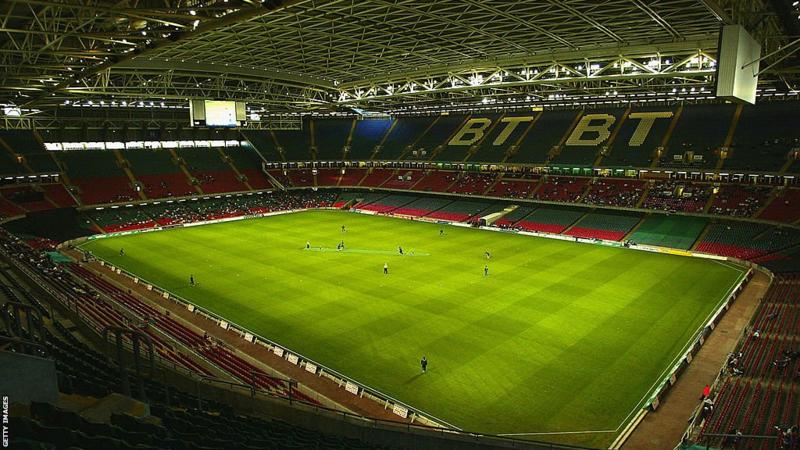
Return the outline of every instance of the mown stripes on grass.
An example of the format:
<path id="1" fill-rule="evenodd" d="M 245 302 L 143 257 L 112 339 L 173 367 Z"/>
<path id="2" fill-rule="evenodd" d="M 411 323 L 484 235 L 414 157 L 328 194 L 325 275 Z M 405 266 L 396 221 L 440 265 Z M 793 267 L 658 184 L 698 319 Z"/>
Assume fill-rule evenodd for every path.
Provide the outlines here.
<path id="1" fill-rule="evenodd" d="M 263 336 L 464 429 L 490 433 L 541 432 L 613 429 L 639 402 L 737 278 L 739 271 L 705 260 L 463 228 L 438 225 L 335 211 L 312 211 L 260 219 L 96 240 L 85 245 L 99 256 Z M 586 445 L 607 446 L 614 436 L 602 435 L 564 437 Z M 333 248 L 343 239 L 347 248 L 371 250 L 365 253 L 304 251 L 305 245 Z M 420 259 L 400 256 L 396 247 L 431 255 Z M 428 374 L 421 374 L 417 363 L 424 353 L 430 362 Z M 189 273 L 194 275 L 201 286 L 188 287 Z M 389 265 L 390 275 L 382 275 L 384 262 Z M 489 265 L 489 277 L 483 275 L 484 265 Z"/>

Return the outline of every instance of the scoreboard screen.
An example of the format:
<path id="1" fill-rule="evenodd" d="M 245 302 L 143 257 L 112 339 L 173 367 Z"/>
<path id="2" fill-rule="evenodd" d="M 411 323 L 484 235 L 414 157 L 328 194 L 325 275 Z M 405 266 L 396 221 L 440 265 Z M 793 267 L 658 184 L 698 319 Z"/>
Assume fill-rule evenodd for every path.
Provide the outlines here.
<path id="1" fill-rule="evenodd" d="M 214 100 L 192 100 L 190 103 L 190 118 L 192 126 L 221 127 L 236 127 L 241 126 L 246 119 L 245 115 L 246 113 L 245 102 Z"/>
<path id="2" fill-rule="evenodd" d="M 205 100 L 206 126 L 211 127 L 234 127 L 238 125 L 236 118 L 236 107 L 235 102 L 229 101 L 225 101 Z"/>

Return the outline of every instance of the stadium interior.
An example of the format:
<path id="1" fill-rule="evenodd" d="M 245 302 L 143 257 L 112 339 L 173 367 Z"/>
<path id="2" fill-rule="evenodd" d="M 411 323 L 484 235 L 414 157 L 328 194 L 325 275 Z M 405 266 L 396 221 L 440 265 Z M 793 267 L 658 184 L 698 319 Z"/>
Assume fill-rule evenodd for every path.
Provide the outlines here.
<path id="1" fill-rule="evenodd" d="M 177 0 L 114 2 L 66 0 L 11 0 L 0 3 L 0 206 L 1 392 L 4 447 L 27 449 L 359 449 L 596 448 L 651 449 L 697 448 L 800 449 L 800 6 L 793 0 L 552 0 L 547 2 L 368 0 Z M 211 224 L 263 221 L 308 210 L 330 210 L 481 230 L 479 237 L 512 234 L 546 242 L 557 240 L 586 248 L 609 247 L 715 261 L 746 273 L 696 333 L 675 344 L 676 360 L 617 429 L 547 430 L 544 418 L 530 418 L 531 429 L 502 432 L 462 426 L 332 368 L 336 362 L 309 359 L 265 332 L 238 326 L 234 317 L 192 302 L 168 286 L 151 283 L 132 268 L 85 249 L 91 243 Z M 755 59 L 727 61 L 722 53 L 729 26 L 746 34 L 759 46 Z M 753 100 L 721 93 L 728 65 L 754 79 Z M 230 117 L 217 117 L 211 100 L 230 101 Z M 163 267 L 183 249 L 165 249 Z M 483 254 L 484 240 L 466 240 Z"/>

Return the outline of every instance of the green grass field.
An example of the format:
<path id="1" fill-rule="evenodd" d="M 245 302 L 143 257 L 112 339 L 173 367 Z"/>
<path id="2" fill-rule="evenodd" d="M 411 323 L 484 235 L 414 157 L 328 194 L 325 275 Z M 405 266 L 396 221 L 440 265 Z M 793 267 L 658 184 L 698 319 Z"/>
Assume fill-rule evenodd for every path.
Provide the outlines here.
<path id="1" fill-rule="evenodd" d="M 100 257 L 282 345 L 458 427 L 492 434 L 597 431 L 603 432 L 565 436 L 531 434 L 531 438 L 607 446 L 638 407 L 739 277 L 742 271 L 714 261 L 448 226 L 440 237 L 440 225 L 336 211 L 311 211 L 258 219 L 95 240 L 84 245 Z M 421 375 L 418 360 L 427 354 L 430 371 Z M 305 251 L 305 241 L 328 250 Z M 338 253 L 334 247 L 343 239 L 347 250 Z M 189 275 L 193 274 L 200 285 L 188 287 Z M 490 274 L 484 278 L 483 268 L 488 263 Z M 382 274 L 385 261 L 391 274 Z M 400 244 L 407 256 L 397 253 Z"/>

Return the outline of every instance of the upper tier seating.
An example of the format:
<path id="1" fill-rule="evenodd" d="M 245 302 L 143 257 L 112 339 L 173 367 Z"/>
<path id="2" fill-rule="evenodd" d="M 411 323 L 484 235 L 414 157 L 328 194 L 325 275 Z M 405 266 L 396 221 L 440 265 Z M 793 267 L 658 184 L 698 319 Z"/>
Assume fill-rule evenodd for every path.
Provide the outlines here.
<path id="1" fill-rule="evenodd" d="M 731 154 L 724 162 L 723 168 L 740 169 L 758 171 L 776 171 L 786 163 L 789 151 L 800 146 L 800 129 L 796 126 L 800 118 L 800 110 L 795 102 L 773 101 L 745 107 L 740 118 L 731 147 Z"/>
<path id="2" fill-rule="evenodd" d="M 243 130 L 243 134 L 245 137 L 251 144 L 267 161 L 271 162 L 282 161 L 283 159 L 279 152 L 278 152 L 276 144 L 270 131 L 258 130 Z"/>
<path id="3" fill-rule="evenodd" d="M 421 136 L 433 119 L 430 117 L 405 117 L 397 119 L 397 123 L 387 137 L 382 147 L 373 159 L 384 160 L 396 160 Z"/>
<path id="4" fill-rule="evenodd" d="M 442 117 L 431 132 L 442 130 L 438 136 L 441 140 L 438 145 L 442 145 L 442 150 L 434 159 L 444 161 L 462 161 L 467 157 L 469 149 L 478 143 L 467 145 L 450 145 L 449 140 L 453 137 L 455 132 L 460 130 L 465 124 L 464 120 L 467 116 Z M 490 119 L 491 125 L 484 129 L 484 140 L 480 142 L 482 149 L 484 145 L 487 150 L 478 156 L 471 158 L 474 161 L 499 161 L 502 157 L 502 153 L 493 152 L 490 144 L 494 137 L 494 133 L 490 131 L 492 127 L 500 118 L 502 114 L 482 114 L 470 116 L 470 119 Z M 444 129 L 440 128 L 446 118 L 448 120 Z M 464 138 L 471 138 L 471 135 L 465 135 Z M 489 158 L 490 154 L 494 155 L 494 158 Z M 489 145 L 485 145 L 487 140 Z M 455 127 L 451 126 L 456 123 Z"/>
<path id="5" fill-rule="evenodd" d="M 524 114 L 512 113 L 514 114 L 492 115 L 481 115 L 477 117 L 487 117 L 493 120 L 492 124 L 487 128 L 483 139 L 475 150 L 474 154 L 470 156 L 469 161 L 476 162 L 498 162 L 503 161 L 513 145 L 521 138 L 529 127 L 534 117 L 534 113 Z M 504 141 L 496 142 L 501 135 L 506 132 L 506 127 L 511 126 L 508 120 L 515 120 L 514 117 L 526 117 L 531 119 L 531 121 L 517 122 L 513 126 L 513 130 L 506 136 Z"/>
<path id="6" fill-rule="evenodd" d="M 630 117 L 638 113 L 674 112 L 674 108 L 659 106 L 657 107 L 637 108 L 631 109 L 631 114 L 619 130 L 615 140 L 601 162 L 601 166 L 621 167 L 650 167 L 655 149 L 660 146 L 672 120 L 671 118 L 658 118 L 654 120 L 649 131 L 639 127 L 642 119 Z"/>
<path id="7" fill-rule="evenodd" d="M 772 189 L 768 187 L 752 186 L 725 185 L 720 189 L 709 210 L 710 214 L 715 214 L 727 216 L 746 217 L 752 217 L 765 204 L 768 199 Z"/>
<path id="8" fill-rule="evenodd" d="M 674 216 L 659 214 L 651 214 L 645 218 L 643 222 L 636 231 L 632 233 L 628 239 L 633 242 L 639 244 L 659 246 L 689 250 L 708 223 L 708 219 L 688 216 Z"/>
<path id="9" fill-rule="evenodd" d="M 567 231 L 563 234 L 581 238 L 619 241 L 640 221 L 640 216 L 621 212 L 601 211 L 596 211 L 587 214 Z"/>
<path id="10" fill-rule="evenodd" d="M 607 145 L 608 141 L 604 140 L 601 144 L 588 146 L 584 145 L 571 145 L 569 139 L 567 139 L 559 152 L 552 160 L 552 164 L 574 166 L 591 166 L 594 162 L 602 146 Z M 584 111 L 584 115 L 600 115 L 613 116 L 616 120 L 608 129 L 613 131 L 623 115 L 623 111 L 618 109 L 599 109 L 597 110 L 588 110 Z M 580 137 L 576 134 L 571 136 L 577 141 L 579 139 L 590 140 L 597 136 L 597 132 L 587 132 Z M 589 126 L 597 124 L 603 124 L 605 119 L 599 117 L 589 122 Z"/>
<path id="11" fill-rule="evenodd" d="M 455 153 L 449 153 L 447 143 L 450 138 L 461 126 L 467 116 L 440 116 L 433 122 L 433 126 L 428 129 L 417 142 L 413 150 L 420 152 L 415 156 L 412 152 L 406 155 L 405 159 L 426 160 L 431 159 L 435 151 L 441 146 L 442 152 L 435 156 L 433 159 L 445 161 L 462 161 L 466 155 L 466 148 L 462 147 L 452 147 L 459 150 Z M 427 155 L 421 155 L 422 149 L 426 151 Z"/>
<path id="12" fill-rule="evenodd" d="M 508 159 L 509 162 L 520 163 L 544 163 L 547 159 L 549 153 L 553 147 L 558 145 L 559 142 L 566 133 L 573 121 L 580 112 L 573 110 L 548 110 L 540 113 L 541 115 L 521 143 L 516 153 Z"/>
<path id="13" fill-rule="evenodd" d="M 760 219 L 791 223 L 800 220 L 800 189 L 796 188 L 787 188 L 780 191 L 772 201 L 758 217 Z"/>
<path id="14" fill-rule="evenodd" d="M 630 180 L 604 179 L 600 178 L 593 181 L 589 191 L 582 201 L 585 203 L 599 205 L 603 205 L 623 207 L 635 207 L 644 192 L 645 186 L 645 182 L 638 180 Z"/>
<path id="15" fill-rule="evenodd" d="M 25 155 L 36 153 L 42 153 L 44 150 L 39 142 L 34 135 L 32 131 L 28 130 L 13 130 L 7 129 L 5 130 L 0 130 L 0 139 L 15 153 Z"/>
<path id="16" fill-rule="evenodd" d="M 43 152 L 23 155 L 27 163 L 35 173 L 55 173 L 60 172 L 59 168 L 50 152 Z"/>
<path id="17" fill-rule="evenodd" d="M 699 104 L 685 107 L 676 127 L 673 132 L 669 143 L 660 160 L 660 165 L 667 167 L 683 166 L 702 167 L 713 167 L 718 159 L 718 149 L 723 146 L 736 107 L 728 104 Z M 674 155 L 680 155 L 682 159 L 686 152 L 693 152 L 694 156 L 702 155 L 702 160 L 687 159 L 675 160 Z"/>
<path id="18" fill-rule="evenodd" d="M 342 160 L 344 153 L 343 151 L 352 126 L 354 119 L 312 119 L 314 123 L 315 133 L 315 143 L 317 150 L 316 159 L 321 161 L 332 160 Z"/>
<path id="19" fill-rule="evenodd" d="M 359 120 L 356 124 L 349 152 L 347 154 L 347 159 L 354 160 L 370 160 L 375 148 L 381 141 L 392 125 L 393 120 Z"/>
<path id="20" fill-rule="evenodd" d="M 313 158 L 310 152 L 310 140 L 308 124 L 306 121 L 303 126 L 303 130 L 277 130 L 272 133 L 279 147 L 281 147 L 287 160 L 294 161 L 309 161 Z"/>
<path id="21" fill-rule="evenodd" d="M 575 178 L 567 177 L 549 176 L 535 193 L 534 199 L 561 202 L 577 202 L 585 190 L 590 179 L 586 178 Z"/>
<path id="22" fill-rule="evenodd" d="M 652 186 L 644 202 L 643 208 L 654 209 L 671 212 L 702 212 L 705 206 L 712 194 L 712 186 L 704 184 L 696 184 L 688 182 L 675 180 L 656 180 Z"/>

